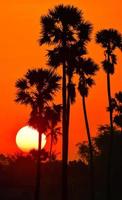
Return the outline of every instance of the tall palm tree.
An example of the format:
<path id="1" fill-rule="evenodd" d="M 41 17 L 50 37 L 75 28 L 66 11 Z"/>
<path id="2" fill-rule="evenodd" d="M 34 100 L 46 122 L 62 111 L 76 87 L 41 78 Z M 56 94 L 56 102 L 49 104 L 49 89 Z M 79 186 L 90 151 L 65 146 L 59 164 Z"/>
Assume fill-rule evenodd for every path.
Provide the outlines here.
<path id="1" fill-rule="evenodd" d="M 83 84 L 82 87 L 84 87 L 84 91 L 87 84 L 87 88 L 88 90 L 88 86 L 92 86 L 93 83 L 91 77 L 89 76 L 95 75 L 95 73 L 98 69 L 97 65 L 90 59 L 85 59 L 84 56 L 85 55 L 87 54 L 87 47 L 86 49 L 87 44 L 90 40 L 90 36 L 92 31 L 92 26 L 90 23 L 83 21 L 84 22 L 81 21 L 77 28 L 78 31 L 77 40 L 75 44 L 71 45 L 69 49 L 67 50 L 68 54 L 67 61 L 69 67 L 67 67 L 68 85 L 68 92 L 67 97 L 68 95 L 67 102 L 67 125 L 68 123 L 67 129 L 69 128 L 69 124 L 70 108 L 70 104 L 75 101 L 75 85 L 72 80 L 73 79 L 73 75 L 74 73 L 78 73 L 80 75 L 79 86 L 79 91 L 82 90 L 81 86 L 81 80 L 83 77 L 83 75 L 86 82 L 86 83 Z M 95 194 L 94 196 L 95 190 L 94 192 L 93 169 L 93 158 L 92 149 L 91 138 L 88 121 L 85 103 L 85 95 L 83 95 L 83 106 L 85 121 L 87 132 L 88 139 L 89 143 L 90 155 L 90 161 L 91 177 L 90 175 L 91 183 L 91 198 L 92 200 L 95 199 Z"/>
<path id="2" fill-rule="evenodd" d="M 93 76 L 95 75 L 97 70 L 98 70 L 98 67 L 90 58 L 88 59 L 79 58 L 78 68 L 77 71 L 79 75 L 79 79 L 78 88 L 80 94 L 82 98 L 82 102 L 84 115 L 85 122 L 87 135 L 89 148 L 89 158 L 90 176 L 90 180 L 91 196 L 91 200 L 95 200 L 95 189 L 94 176 L 94 172 L 93 155 L 93 148 L 91 136 L 89 124 L 87 113 L 86 106 L 86 97 L 88 96 L 89 88 L 93 86 L 95 83 L 92 77 Z"/>
<path id="3" fill-rule="evenodd" d="M 41 158 L 40 160 L 41 152 L 41 136 L 43 132 L 45 132 L 49 125 L 48 122 L 48 117 L 46 114 L 47 107 L 48 107 L 50 102 L 53 101 L 53 100 L 56 90 L 57 92 L 60 86 L 59 83 L 60 77 L 54 73 L 48 70 L 38 69 L 31 69 L 33 70 L 28 70 L 24 77 L 24 78 L 16 80 L 16 84 L 17 92 L 15 102 L 23 104 L 28 105 L 30 106 L 32 110 L 30 114 L 29 124 L 33 127 L 37 129 L 39 132 L 38 152 L 37 163 L 36 181 L 35 190 L 35 200 L 39 200 L 40 198 L 40 170 Z"/>
<path id="4" fill-rule="evenodd" d="M 88 22 L 87 22 L 82 19 L 80 23 L 77 28 L 77 42 L 76 40 L 75 44 L 71 45 L 69 49 L 68 50 L 67 62 L 69 67 L 67 67 L 67 72 L 68 82 L 67 89 L 68 87 L 67 102 L 67 132 L 69 131 L 69 127 L 70 111 L 70 106 L 72 102 L 72 105 L 75 101 L 76 94 L 75 89 L 75 84 L 74 84 L 72 79 L 74 74 L 77 70 L 78 62 L 79 58 L 80 58 L 87 54 L 87 50 L 86 46 L 89 41 L 90 41 L 90 37 L 92 30 L 92 24 Z"/>
<path id="5" fill-rule="evenodd" d="M 85 55 L 87 53 L 86 46 L 87 42 L 90 41 L 90 35 L 92 31 L 92 27 L 91 23 L 85 21 L 82 16 L 80 23 L 77 25 L 77 29 L 75 31 L 74 37 L 78 36 L 77 37 L 77 41 L 76 38 L 70 45 L 68 42 L 68 44 L 65 49 L 64 49 L 60 47 L 57 48 L 57 47 L 52 50 L 48 50 L 48 62 L 49 66 L 56 68 L 62 64 L 64 57 L 64 51 L 66 51 L 65 56 L 66 69 L 67 81 L 67 101 L 66 105 L 67 111 L 67 138 L 68 136 L 69 123 L 70 113 L 70 106 L 72 102 L 72 105 L 75 101 L 76 94 L 75 91 L 75 85 L 73 82 L 73 77 L 75 73 L 77 62 L 77 57 Z"/>
<path id="6" fill-rule="evenodd" d="M 53 45 L 54 49 L 49 51 L 48 55 L 52 55 L 56 57 L 53 59 L 54 63 L 53 64 L 55 63 L 55 67 L 62 65 L 62 91 L 63 109 L 62 126 L 63 132 L 62 130 L 63 135 L 62 150 L 62 198 L 63 200 L 67 199 L 68 195 L 67 188 L 67 172 L 68 152 L 68 142 L 67 121 L 67 107 L 66 102 L 67 104 L 66 96 L 67 98 L 66 91 L 66 83 L 67 55 L 67 48 L 73 43 L 75 43 L 76 39 L 76 35 L 77 27 L 80 22 L 82 18 L 81 12 L 76 8 L 72 6 L 57 5 L 54 9 L 53 9 L 48 12 L 47 16 L 45 16 L 41 17 L 41 22 L 42 28 L 41 35 L 40 44 L 46 44 Z"/>
<path id="7" fill-rule="evenodd" d="M 113 112 L 111 104 L 112 104 L 111 89 L 110 75 L 114 74 L 114 68 L 116 63 L 117 65 L 117 57 L 114 52 L 117 48 L 121 50 L 122 50 L 122 36 L 117 30 L 113 29 L 104 29 L 100 31 L 96 34 L 96 42 L 100 44 L 104 49 L 105 60 L 102 62 L 103 68 L 107 76 L 107 84 L 108 102 L 109 111 L 110 129 L 111 129 L 110 134 L 110 148 L 108 164 L 108 170 L 107 187 L 107 196 L 108 200 L 112 199 L 111 198 L 111 178 L 112 162 L 112 158 L 113 134 Z"/>
<path id="8" fill-rule="evenodd" d="M 49 160 L 52 161 L 52 156 L 53 156 L 52 152 L 53 144 L 56 144 L 58 139 L 58 136 L 61 135 L 61 127 L 58 126 L 58 124 L 61 120 L 61 116 L 62 106 L 59 104 L 53 104 L 53 106 L 52 107 L 48 107 L 47 111 L 46 109 L 46 114 L 49 121 L 49 125 L 48 129 L 49 129 L 47 136 L 47 137 L 50 136 L 50 145 L 49 156 Z"/>

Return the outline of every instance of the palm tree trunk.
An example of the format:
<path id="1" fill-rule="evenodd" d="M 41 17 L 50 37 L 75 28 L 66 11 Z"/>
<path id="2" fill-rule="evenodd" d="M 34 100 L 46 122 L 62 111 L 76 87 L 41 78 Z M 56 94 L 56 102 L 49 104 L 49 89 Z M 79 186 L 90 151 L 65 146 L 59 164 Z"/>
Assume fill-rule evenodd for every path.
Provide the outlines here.
<path id="1" fill-rule="evenodd" d="M 38 148 L 37 163 L 36 176 L 35 191 L 35 195 L 34 200 L 40 200 L 40 183 L 41 169 L 41 144 L 42 136 L 40 132 L 39 133 Z"/>
<path id="2" fill-rule="evenodd" d="M 72 77 L 68 76 L 68 88 L 67 101 L 67 137 L 69 142 L 69 128 L 70 114 L 70 104 L 71 106 L 70 97 L 70 91 L 69 86 L 71 82 L 71 78 Z"/>
<path id="3" fill-rule="evenodd" d="M 63 129 L 62 148 L 62 200 L 67 200 L 68 196 L 68 180 L 67 171 L 68 165 L 67 167 L 68 161 L 68 143 L 67 126 L 67 117 L 66 100 L 66 66 L 64 61 L 63 66 L 63 86 L 62 91 L 63 107 L 63 116 L 62 125 Z"/>
<path id="4" fill-rule="evenodd" d="M 52 152 L 53 140 L 53 136 L 51 135 L 50 150 L 49 157 L 51 163 L 52 159 Z"/>
<path id="5" fill-rule="evenodd" d="M 91 196 L 91 200 L 95 200 L 95 186 L 94 175 L 94 171 L 93 156 L 93 148 L 91 138 L 89 125 L 88 120 L 87 113 L 86 109 L 85 96 L 82 96 L 82 99 L 83 109 L 85 122 L 87 134 L 89 147 L 89 159 L 90 175 L 90 180 Z"/>
<path id="6" fill-rule="evenodd" d="M 111 101 L 111 94 L 110 79 L 110 75 L 111 74 L 107 73 L 107 89 L 108 95 L 109 111 L 110 127 L 110 143 L 108 155 L 109 156 L 108 159 L 108 167 L 107 171 L 108 169 L 107 176 L 107 200 L 111 200 L 112 196 L 111 195 L 111 186 L 112 170 L 112 162 L 113 146 L 113 118 L 112 116 L 113 112 L 112 114 Z M 108 55 L 108 61 L 110 60 Z"/>

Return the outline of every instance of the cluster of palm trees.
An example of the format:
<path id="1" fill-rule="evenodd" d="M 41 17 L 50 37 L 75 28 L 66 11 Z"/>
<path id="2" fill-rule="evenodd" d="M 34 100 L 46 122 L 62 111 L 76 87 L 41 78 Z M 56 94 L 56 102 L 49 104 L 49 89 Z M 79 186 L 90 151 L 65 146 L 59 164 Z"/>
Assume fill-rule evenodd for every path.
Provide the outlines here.
<path id="1" fill-rule="evenodd" d="M 93 149 L 89 124 L 86 107 L 86 99 L 89 93 L 89 89 L 95 84 L 93 77 L 99 69 L 97 65 L 87 54 L 87 45 L 91 38 L 90 38 L 92 30 L 92 24 L 84 20 L 82 11 L 73 6 L 67 5 L 68 6 L 58 5 L 54 9 L 50 10 L 47 15 L 41 17 L 41 27 L 40 44 L 41 46 L 45 44 L 50 47 L 47 51 L 48 63 L 49 69 L 35 69 L 29 70 L 24 77 L 16 82 L 17 92 L 16 101 L 23 104 L 30 105 L 32 110 L 30 114 L 29 124 L 38 129 L 39 133 L 38 163 L 37 168 L 37 180 L 35 196 L 35 200 L 39 200 L 40 174 L 40 164 L 41 142 L 41 134 L 49 129 L 50 129 L 51 140 L 50 151 L 50 159 L 52 152 L 52 144 L 55 137 L 57 138 L 57 134 L 61 134 L 58 124 L 61 120 L 61 112 L 62 114 L 62 200 L 68 200 L 68 148 L 69 138 L 70 112 L 71 104 L 75 102 L 76 98 L 76 88 L 77 88 L 81 96 L 88 140 L 89 148 L 89 164 L 90 172 L 91 194 L 91 200 L 95 200 L 94 176 L 93 153 Z M 114 52 L 116 48 L 122 49 L 122 36 L 116 29 L 105 29 L 100 31 L 96 35 L 96 42 L 102 45 L 104 49 L 104 54 L 105 58 L 102 64 L 107 76 L 108 106 L 109 106 L 111 135 L 110 140 L 110 152 L 108 160 L 108 174 L 107 199 L 110 200 L 111 188 L 111 167 L 113 124 L 113 114 L 110 81 L 110 75 L 114 73 L 114 67 L 117 62 L 117 58 Z M 62 106 L 54 104 L 55 93 L 62 89 Z M 79 77 L 78 85 L 74 80 L 75 75 Z M 60 74 L 59 76 L 57 68 L 60 68 Z M 62 78 L 62 84 L 59 82 Z"/>

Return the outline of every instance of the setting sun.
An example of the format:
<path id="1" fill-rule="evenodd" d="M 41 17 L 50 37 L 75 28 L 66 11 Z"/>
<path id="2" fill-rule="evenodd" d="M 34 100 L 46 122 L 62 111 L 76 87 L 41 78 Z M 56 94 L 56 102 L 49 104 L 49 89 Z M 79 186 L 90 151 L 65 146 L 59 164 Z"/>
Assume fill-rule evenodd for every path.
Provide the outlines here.
<path id="1" fill-rule="evenodd" d="M 16 138 L 16 143 L 20 150 L 22 150 L 24 152 L 28 152 L 33 149 L 36 149 L 37 151 L 38 147 L 38 131 L 35 129 L 29 126 L 24 126 L 26 127 L 22 127 L 17 133 Z M 40 148 L 44 148 L 44 147 L 46 143 L 46 138 L 45 134 L 42 134 L 42 147 Z"/>

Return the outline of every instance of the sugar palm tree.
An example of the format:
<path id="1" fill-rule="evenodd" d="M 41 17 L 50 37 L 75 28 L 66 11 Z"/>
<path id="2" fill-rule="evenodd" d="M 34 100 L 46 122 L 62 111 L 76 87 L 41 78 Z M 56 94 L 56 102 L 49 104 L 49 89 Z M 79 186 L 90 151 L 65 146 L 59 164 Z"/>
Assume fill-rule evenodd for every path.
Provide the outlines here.
<path id="1" fill-rule="evenodd" d="M 102 62 L 103 68 L 107 76 L 107 85 L 108 101 L 109 113 L 110 127 L 111 131 L 110 132 L 110 148 L 108 166 L 108 177 L 107 190 L 108 200 L 112 199 L 111 198 L 111 171 L 112 165 L 111 161 L 112 159 L 112 155 L 113 131 L 113 119 L 112 112 L 113 112 L 111 104 L 112 104 L 111 89 L 110 75 L 114 74 L 114 68 L 117 63 L 117 57 L 114 52 L 115 52 L 116 49 L 118 49 L 122 50 L 122 36 L 117 30 L 113 29 L 104 29 L 100 31 L 96 34 L 96 42 L 100 44 L 104 49 L 105 60 Z"/>
<path id="2" fill-rule="evenodd" d="M 75 89 L 75 84 L 74 84 L 72 79 L 74 74 L 77 70 L 76 70 L 78 63 L 79 58 L 83 58 L 83 56 L 87 54 L 87 47 L 86 49 L 87 44 L 90 40 L 90 36 L 92 31 L 92 24 L 82 19 L 80 23 L 77 28 L 78 33 L 77 36 L 77 42 L 76 40 L 75 44 L 71 45 L 69 49 L 68 48 L 68 53 L 67 62 L 69 67 L 67 67 L 68 87 L 67 85 L 68 91 L 67 97 L 68 95 L 67 102 L 67 133 L 69 128 L 70 111 L 70 107 L 71 103 L 74 103 L 75 101 L 76 94 Z"/>
<path id="3" fill-rule="evenodd" d="M 50 145 L 49 156 L 49 160 L 52 161 L 53 154 L 52 153 L 53 144 L 56 144 L 58 139 L 58 136 L 61 135 L 61 128 L 62 127 L 58 126 L 58 124 L 61 120 L 61 116 L 62 106 L 59 104 L 53 104 L 53 106 L 52 107 L 48 107 L 46 111 L 46 114 L 49 121 L 49 125 L 48 129 L 49 129 L 47 136 L 47 137 L 50 136 Z"/>
<path id="4" fill-rule="evenodd" d="M 24 78 L 16 80 L 16 84 L 17 92 L 15 102 L 23 104 L 28 105 L 30 106 L 32 110 L 30 114 L 29 124 L 33 127 L 37 129 L 39 132 L 38 154 L 37 163 L 36 185 L 35 188 L 35 200 L 39 200 L 40 196 L 40 167 L 41 159 L 40 161 L 41 151 L 41 136 L 43 132 L 45 132 L 49 125 L 48 122 L 48 116 L 46 115 L 46 111 L 49 103 L 53 100 L 55 93 L 59 88 L 59 83 L 60 77 L 54 73 L 50 71 L 41 69 L 31 69 L 33 70 L 28 70 L 24 77 Z"/>
<path id="5" fill-rule="evenodd" d="M 87 97 L 89 92 L 89 88 L 93 86 L 95 83 L 92 77 L 93 76 L 95 75 L 97 70 L 98 70 L 98 66 L 94 63 L 92 59 L 79 58 L 78 69 L 77 67 L 77 72 L 79 75 L 79 77 L 78 90 L 82 98 L 82 102 L 84 115 L 85 122 L 87 135 L 89 148 L 89 164 L 88 162 L 90 169 L 90 178 L 91 196 L 91 200 L 94 200 L 95 198 L 95 191 L 94 174 L 93 155 L 93 148 L 91 136 L 88 117 L 87 115 L 86 104 L 86 97 Z"/>
<path id="6" fill-rule="evenodd" d="M 63 131 L 62 132 L 63 136 L 62 143 L 62 198 L 63 200 L 67 199 L 68 194 L 67 191 L 67 172 L 68 152 L 68 142 L 67 121 L 67 107 L 66 102 L 67 104 L 66 95 L 66 83 L 67 55 L 67 48 L 76 41 L 76 35 L 77 27 L 80 22 L 82 18 L 81 12 L 76 8 L 72 6 L 68 6 L 58 5 L 53 9 L 48 12 L 47 16 L 43 16 L 41 19 L 41 23 L 42 27 L 40 43 L 41 45 L 44 44 L 53 45 L 54 49 L 49 51 L 48 56 L 53 54 L 53 58 L 55 55 L 55 59 L 51 60 L 52 65 L 56 67 L 62 65 L 62 92 L 63 108 L 62 127 Z"/>

